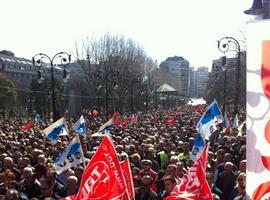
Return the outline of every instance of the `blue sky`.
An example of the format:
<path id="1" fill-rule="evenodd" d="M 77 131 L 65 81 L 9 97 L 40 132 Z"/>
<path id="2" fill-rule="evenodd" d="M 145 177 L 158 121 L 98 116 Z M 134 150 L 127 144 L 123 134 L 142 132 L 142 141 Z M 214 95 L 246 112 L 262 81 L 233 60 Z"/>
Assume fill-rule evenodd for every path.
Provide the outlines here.
<path id="1" fill-rule="evenodd" d="M 122 35 L 125 37 L 130 38 L 140 43 L 148 54 L 159 63 L 168 57 L 176 55 L 181 56 L 189 60 L 191 65 L 195 67 L 204 66 L 210 67 L 212 60 L 222 55 L 217 48 L 217 40 L 225 36 L 231 36 L 241 40 L 241 31 L 245 32 L 245 27 L 247 16 L 242 13 L 251 6 L 253 0 L 75 0 L 10 0 L 1 2 L 1 10 L 0 14 L 1 20 L 0 50 L 5 49 L 13 51 L 19 57 L 30 58 L 37 53 L 45 53 L 51 56 L 60 51 L 66 51 L 74 54 L 75 46 L 75 41 L 80 44 L 88 36 L 94 35 L 97 36 L 109 32 Z"/>

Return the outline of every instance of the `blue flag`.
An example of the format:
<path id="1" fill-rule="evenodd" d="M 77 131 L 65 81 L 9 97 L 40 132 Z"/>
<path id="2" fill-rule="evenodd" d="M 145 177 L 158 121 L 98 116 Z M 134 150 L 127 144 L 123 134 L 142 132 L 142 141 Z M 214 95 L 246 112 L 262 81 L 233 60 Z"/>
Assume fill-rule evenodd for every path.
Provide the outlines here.
<path id="1" fill-rule="evenodd" d="M 194 145 L 191 152 L 191 158 L 195 163 L 198 158 L 199 158 L 202 153 L 205 146 L 205 139 L 209 140 L 209 138 L 214 131 L 217 130 L 218 124 L 223 122 L 222 121 L 223 117 L 221 112 L 216 101 L 214 100 L 208 107 L 206 111 L 202 117 L 200 119 L 196 126 L 197 133 L 195 136 L 194 141 Z"/>
<path id="2" fill-rule="evenodd" d="M 78 120 L 73 126 L 74 131 L 84 136 L 86 136 L 87 128 L 85 121 L 83 116 L 81 116 Z"/>
<path id="3" fill-rule="evenodd" d="M 42 131 L 47 137 L 50 141 L 55 142 L 57 140 L 59 136 L 64 135 L 68 135 L 65 125 L 65 122 L 64 118 L 62 118 L 58 120 Z"/>
<path id="4" fill-rule="evenodd" d="M 113 120 L 114 118 L 113 117 L 109 120 L 99 128 L 98 132 L 102 132 L 105 131 L 105 132 L 112 129 L 113 127 Z"/>
<path id="5" fill-rule="evenodd" d="M 42 122 L 42 118 L 37 112 L 34 119 L 36 123 L 38 123 Z"/>
<path id="6" fill-rule="evenodd" d="M 216 101 L 215 99 L 208 107 L 206 111 L 202 117 L 200 119 L 196 126 L 197 133 L 200 133 L 203 138 L 205 139 L 209 139 L 209 138 L 214 131 L 217 130 L 218 124 L 222 123 L 222 118 L 223 120 L 222 114 Z"/>
<path id="7" fill-rule="evenodd" d="M 55 160 L 55 164 L 54 164 L 56 171 L 58 174 L 72 167 L 84 162 L 84 157 L 82 148 L 80 142 L 79 136 L 78 135 L 72 139 L 67 147 L 59 157 Z"/>

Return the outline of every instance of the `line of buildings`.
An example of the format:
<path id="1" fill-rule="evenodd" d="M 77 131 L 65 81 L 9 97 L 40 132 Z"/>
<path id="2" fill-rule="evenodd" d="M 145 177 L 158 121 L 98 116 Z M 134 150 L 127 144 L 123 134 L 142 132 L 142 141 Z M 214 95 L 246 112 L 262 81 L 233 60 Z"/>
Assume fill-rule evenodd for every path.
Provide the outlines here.
<path id="1" fill-rule="evenodd" d="M 176 85 L 175 83 L 176 88 L 175 88 L 179 94 L 180 95 L 186 97 L 204 97 L 206 92 L 207 84 L 209 76 L 208 67 L 198 67 L 195 71 L 194 67 L 190 66 L 189 62 L 187 60 L 180 56 L 176 56 L 172 57 L 168 57 L 165 61 L 161 62 L 160 66 L 159 66 L 161 70 L 165 73 L 169 73 L 173 75 L 176 79 Z"/>

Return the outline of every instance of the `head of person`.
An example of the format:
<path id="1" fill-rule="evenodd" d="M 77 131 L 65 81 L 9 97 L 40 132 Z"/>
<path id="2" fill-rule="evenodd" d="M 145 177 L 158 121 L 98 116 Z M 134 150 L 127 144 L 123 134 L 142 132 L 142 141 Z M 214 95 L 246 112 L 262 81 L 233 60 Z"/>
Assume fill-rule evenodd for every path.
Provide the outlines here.
<path id="1" fill-rule="evenodd" d="M 52 168 L 50 169 L 48 169 L 46 173 L 46 177 L 50 178 L 54 183 L 57 177 L 57 172 Z"/>
<path id="2" fill-rule="evenodd" d="M 170 157 L 170 164 L 177 164 L 175 163 L 179 162 L 179 157 L 175 155 L 174 155 Z"/>
<path id="3" fill-rule="evenodd" d="M 216 153 L 216 158 L 218 163 L 219 161 L 219 163 L 224 161 L 224 159 L 225 151 L 223 149 L 219 149 Z"/>
<path id="4" fill-rule="evenodd" d="M 151 161 L 147 159 L 143 159 L 141 162 L 141 166 L 143 170 L 147 171 L 151 169 L 152 165 L 152 161 Z"/>
<path id="5" fill-rule="evenodd" d="M 165 144 L 165 148 L 164 149 L 166 153 L 170 153 L 172 150 L 173 146 L 171 142 L 167 141 Z"/>
<path id="6" fill-rule="evenodd" d="M 146 192 L 149 191 L 150 188 L 152 183 L 152 179 L 151 176 L 147 175 L 144 175 L 141 179 L 141 187 L 140 187 L 142 192 Z"/>
<path id="7" fill-rule="evenodd" d="M 75 167 L 73 171 L 74 171 L 74 175 L 76 176 L 78 180 L 81 180 L 82 175 L 84 171 L 84 168 L 80 166 L 76 167 Z"/>
<path id="8" fill-rule="evenodd" d="M 242 160 L 239 164 L 239 171 L 242 172 L 246 173 L 246 160 Z"/>
<path id="9" fill-rule="evenodd" d="M 33 168 L 29 167 L 25 167 L 23 170 L 22 174 L 24 181 L 28 184 L 30 184 L 34 182 L 35 180 L 35 174 Z"/>
<path id="10" fill-rule="evenodd" d="M 164 180 L 164 185 L 166 193 L 171 193 L 176 184 L 176 180 L 174 176 L 171 176 L 170 175 L 166 176 L 163 180 Z"/>
<path id="11" fill-rule="evenodd" d="M 123 150 L 124 150 L 123 145 L 117 145 L 116 148 L 115 148 L 117 153 L 121 154 Z"/>
<path id="12" fill-rule="evenodd" d="M 184 142 L 183 145 L 183 152 L 187 154 L 188 153 L 189 153 L 190 148 L 189 143 L 190 142 Z"/>
<path id="13" fill-rule="evenodd" d="M 14 160 L 10 157 L 5 157 L 3 161 L 4 170 L 5 169 L 12 169 L 14 164 L 13 161 Z"/>
<path id="14" fill-rule="evenodd" d="M 46 161 L 45 156 L 44 154 L 40 154 L 40 156 L 39 154 L 37 159 L 39 164 L 40 164 L 44 165 Z"/>
<path id="15" fill-rule="evenodd" d="M 67 179 L 67 185 L 66 186 L 67 190 L 71 190 L 71 191 L 78 188 L 78 184 L 77 186 L 78 182 L 78 178 L 77 177 L 72 175 L 73 176 L 69 176 Z"/>
<path id="16" fill-rule="evenodd" d="M 171 176 L 175 177 L 176 176 L 177 166 L 174 164 L 169 164 L 166 169 L 165 174 L 166 172 L 166 176 Z"/>
<path id="17" fill-rule="evenodd" d="M 246 174 L 244 173 L 240 173 L 238 176 L 236 182 L 237 180 L 237 185 L 239 188 L 244 190 L 246 187 Z"/>
<path id="18" fill-rule="evenodd" d="M 155 149 L 153 147 L 149 147 L 146 152 L 147 153 L 147 157 L 151 159 L 155 157 L 156 153 Z"/>
<path id="19" fill-rule="evenodd" d="M 139 164 L 141 160 L 141 158 L 139 154 L 137 153 L 136 153 L 132 155 L 131 158 L 133 163 L 135 164 Z"/>
<path id="20" fill-rule="evenodd" d="M 232 155 L 229 153 L 225 153 L 224 156 L 224 162 L 232 162 Z"/>
<path id="21" fill-rule="evenodd" d="M 224 170 L 225 174 L 229 174 L 233 173 L 233 163 L 231 162 L 226 162 L 224 166 Z"/>
<path id="22" fill-rule="evenodd" d="M 40 179 L 40 186 L 42 194 L 45 198 L 48 198 L 53 196 L 54 190 L 53 192 L 54 187 L 54 183 L 53 180 L 52 180 L 47 177 L 45 178 L 46 177 Z"/>
<path id="23" fill-rule="evenodd" d="M 19 192 L 15 189 L 8 189 L 6 192 L 5 196 L 5 200 L 19 200 Z"/>

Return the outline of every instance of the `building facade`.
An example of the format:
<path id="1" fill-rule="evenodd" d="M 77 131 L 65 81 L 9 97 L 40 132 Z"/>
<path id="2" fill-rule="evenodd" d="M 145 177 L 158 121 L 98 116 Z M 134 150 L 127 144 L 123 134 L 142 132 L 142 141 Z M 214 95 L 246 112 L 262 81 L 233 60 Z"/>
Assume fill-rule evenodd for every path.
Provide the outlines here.
<path id="1" fill-rule="evenodd" d="M 206 67 L 200 67 L 198 68 L 197 69 L 195 75 L 196 84 L 195 85 L 196 97 L 204 97 L 206 93 L 207 85 L 209 77 L 209 75 L 208 68 Z"/>
<path id="2" fill-rule="evenodd" d="M 194 67 L 190 67 L 189 82 L 189 96 L 192 97 L 196 97 L 196 81 L 195 74 L 196 70 L 195 72 Z"/>
<path id="3" fill-rule="evenodd" d="M 24 58 L 16 57 L 15 54 L 9 51 L 4 50 L 0 52 L 0 72 L 6 75 L 14 84 L 17 95 L 16 105 L 14 106 L 13 111 L 17 113 L 21 113 L 23 115 L 30 115 L 35 109 L 33 100 L 31 98 L 31 87 L 32 81 L 37 81 L 38 77 L 38 70 L 41 70 L 42 77 L 46 77 L 50 78 L 50 66 L 45 66 L 40 68 L 33 65 L 32 60 Z M 80 101 L 76 97 L 78 89 L 79 88 L 75 88 L 73 83 L 77 76 L 77 74 L 84 74 L 79 70 L 79 65 L 75 63 L 71 63 L 67 68 L 69 72 L 73 74 L 67 84 L 65 84 L 65 92 L 69 87 L 71 94 L 69 97 L 69 101 L 68 110 L 75 114 L 76 107 L 80 106 Z M 54 66 L 54 78 L 62 81 L 63 73 L 63 68 L 60 66 Z M 49 94 L 52 88 L 49 88 L 45 91 L 38 91 L 38 92 L 47 94 L 48 102 L 48 107 L 50 107 L 51 101 L 51 95 Z M 75 71 L 72 69 L 76 69 Z"/>
<path id="4" fill-rule="evenodd" d="M 188 97 L 189 95 L 189 79 L 190 69 L 189 62 L 182 57 L 176 56 L 172 57 L 169 57 L 164 61 L 160 64 L 160 69 L 161 69 L 165 72 L 166 72 L 170 73 L 176 77 L 177 81 L 177 85 L 176 89 L 180 95 Z"/>

